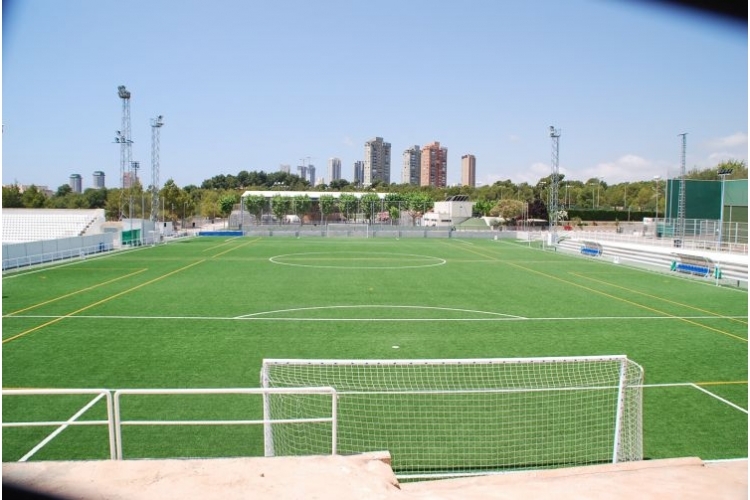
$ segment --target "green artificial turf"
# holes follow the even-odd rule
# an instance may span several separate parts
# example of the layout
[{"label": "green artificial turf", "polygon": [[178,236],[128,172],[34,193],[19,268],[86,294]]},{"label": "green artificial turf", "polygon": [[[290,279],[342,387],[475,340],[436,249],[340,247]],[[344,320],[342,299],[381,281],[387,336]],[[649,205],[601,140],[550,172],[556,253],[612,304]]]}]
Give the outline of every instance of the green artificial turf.
[{"label": "green artificial turf", "polygon": [[[626,355],[644,368],[644,454],[650,458],[690,456],[712,459],[747,457],[747,293],[705,281],[634,269],[601,261],[543,251],[510,241],[438,239],[381,239],[268,237],[264,238],[200,238],[7,275],[3,277],[3,388],[214,388],[257,387],[263,358],[376,359],[414,359]],[[124,427],[123,435],[125,457],[261,455],[263,430],[258,426]],[[235,419],[259,418],[259,398],[130,397],[122,409],[127,418],[160,419],[222,418]],[[4,396],[3,421],[69,419],[91,399],[87,396],[39,397]],[[108,458],[106,429],[99,427],[69,427],[29,459]],[[54,430],[56,427],[3,429],[3,461],[18,460]],[[107,418],[102,401],[80,419]],[[696,384],[740,409],[688,385],[665,386],[661,384]]]}]

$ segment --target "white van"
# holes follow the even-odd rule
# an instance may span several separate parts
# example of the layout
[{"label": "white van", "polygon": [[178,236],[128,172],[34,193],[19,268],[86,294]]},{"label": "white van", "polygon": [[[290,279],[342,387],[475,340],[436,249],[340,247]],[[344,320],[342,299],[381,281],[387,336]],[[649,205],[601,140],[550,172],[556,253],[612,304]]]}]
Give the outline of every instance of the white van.
[{"label": "white van", "polygon": [[301,222],[300,217],[297,215],[286,215],[284,219],[284,223],[289,224],[300,224]]}]

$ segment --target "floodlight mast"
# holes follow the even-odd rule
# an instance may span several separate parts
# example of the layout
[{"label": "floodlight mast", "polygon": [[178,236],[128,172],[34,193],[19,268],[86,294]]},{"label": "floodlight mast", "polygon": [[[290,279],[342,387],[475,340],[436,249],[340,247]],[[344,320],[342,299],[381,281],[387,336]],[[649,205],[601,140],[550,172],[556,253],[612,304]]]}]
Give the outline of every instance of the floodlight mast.
[{"label": "floodlight mast", "polygon": [[553,126],[549,126],[549,130],[552,141],[552,173],[548,212],[549,217],[550,243],[557,244],[557,226],[559,219],[559,153],[559,139],[561,135],[561,131]]},{"label": "floodlight mast", "polygon": [[685,235],[686,193],[686,139],[687,133],[677,134],[682,137],[681,161],[679,189],[678,194],[678,205],[676,227],[677,225],[677,233],[679,240],[679,245],[681,245],[684,240]]},{"label": "floodlight mast", "polygon": [[120,174],[119,179],[121,190],[119,213],[119,217],[122,218],[123,213],[123,193],[126,186],[125,178],[132,161],[132,146],[131,131],[130,108],[130,100],[131,94],[124,85],[118,86],[118,96],[122,102],[122,117],[121,130],[116,132],[115,143],[120,143]]},{"label": "floodlight mast", "polygon": [[723,237],[724,213],[725,180],[727,175],[729,175],[733,172],[733,168],[723,167],[718,170],[718,174],[721,178],[721,198],[720,215],[719,224],[718,239],[717,250],[722,251]]},{"label": "floodlight mast", "polygon": [[152,171],[152,180],[151,184],[152,198],[150,220],[154,222],[158,221],[159,195],[160,157],[160,129],[164,124],[162,114],[151,120],[152,134],[152,149],[151,153]]}]

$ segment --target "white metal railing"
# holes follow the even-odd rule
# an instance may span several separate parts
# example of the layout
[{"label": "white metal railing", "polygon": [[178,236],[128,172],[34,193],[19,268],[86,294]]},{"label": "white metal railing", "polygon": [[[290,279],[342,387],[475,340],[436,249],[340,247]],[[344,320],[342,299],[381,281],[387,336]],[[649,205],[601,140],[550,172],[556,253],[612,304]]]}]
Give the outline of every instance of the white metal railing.
[{"label": "white metal railing", "polygon": [[49,264],[61,261],[73,259],[84,259],[88,257],[109,252],[113,250],[113,245],[104,242],[100,242],[93,245],[56,250],[48,252],[24,255],[15,257],[9,257],[3,256],[2,267],[3,271],[22,268],[43,264]]},{"label": "white metal railing", "polygon": [[[95,395],[96,397],[66,421],[44,421],[2,422],[2,427],[59,427],[18,461],[25,461],[69,426],[104,425],[108,427],[110,459],[116,459],[116,448],[112,394],[108,389],[3,389],[1,392],[2,396],[41,396],[64,395]],[[107,412],[107,420],[78,420],[82,415],[103,398],[106,402]]]},{"label": "white metal railing", "polygon": [[601,230],[578,230],[561,232],[557,233],[561,237],[565,236],[577,239],[589,239],[593,240],[644,244],[653,246],[679,248],[694,250],[705,250],[744,254],[748,254],[748,243],[724,241],[719,245],[717,240],[698,236],[687,236],[679,241],[674,237],[659,237],[652,232],[632,231],[617,232],[609,229]]},{"label": "white metal railing", "polygon": [[[330,422],[332,431],[331,454],[335,455],[337,451],[337,391],[331,387],[311,387],[309,388],[250,388],[216,389],[125,389],[118,390],[96,389],[3,389],[2,396],[11,396],[34,395],[38,396],[63,395],[95,395],[96,397],[69,419],[62,421],[39,421],[3,422],[1,427],[59,427],[55,431],[37,445],[20,460],[24,461],[43,447],[69,426],[104,425],[108,426],[110,459],[123,460],[122,427],[127,425],[154,426],[209,425],[255,425],[321,423]],[[270,394],[312,394],[329,395],[331,399],[331,416],[314,418],[238,420],[123,420],[121,416],[122,396],[131,395],[209,395],[212,394],[245,394],[266,396]],[[82,415],[102,399],[105,399],[107,408],[107,420],[78,420]]]}]

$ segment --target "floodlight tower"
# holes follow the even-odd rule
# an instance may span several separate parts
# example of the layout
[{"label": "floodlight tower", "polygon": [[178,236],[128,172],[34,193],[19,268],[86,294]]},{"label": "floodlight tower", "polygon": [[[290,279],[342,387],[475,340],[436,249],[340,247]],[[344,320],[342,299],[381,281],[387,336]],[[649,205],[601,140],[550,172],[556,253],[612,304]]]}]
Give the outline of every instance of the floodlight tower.
[{"label": "floodlight tower", "polygon": [[680,180],[678,196],[678,209],[676,225],[678,239],[681,245],[684,239],[685,233],[685,215],[686,193],[686,139],[687,133],[677,134],[682,137],[681,165],[680,174]]},{"label": "floodlight tower", "polygon": [[718,169],[718,174],[721,178],[721,200],[720,215],[718,237],[718,246],[717,250],[721,252],[722,246],[723,235],[724,215],[724,202],[725,182],[725,178],[733,172],[732,168],[723,167]]},{"label": "floodlight tower", "polygon": [[163,116],[160,115],[156,118],[151,120],[152,134],[152,148],[151,152],[152,174],[151,191],[152,189],[152,198],[150,220],[154,222],[158,221],[159,194],[160,142],[160,129],[163,125]]},{"label": "floodlight tower", "polygon": [[559,140],[561,133],[559,129],[555,129],[554,125],[549,127],[552,143],[552,167],[551,186],[549,198],[549,205],[548,210],[550,225],[550,243],[554,244],[557,243],[557,225],[559,217]]},{"label": "floodlight tower", "polygon": [[122,188],[125,189],[125,174],[129,169],[132,159],[132,146],[131,131],[130,108],[130,100],[131,94],[124,85],[118,87],[118,95],[122,102],[122,119],[121,130],[117,132],[115,142],[120,143],[120,183]]},{"label": "floodlight tower", "polygon": [[122,103],[122,119],[121,130],[117,130],[114,142],[120,144],[120,163],[119,182],[121,187],[119,205],[119,218],[121,219],[123,215],[123,197],[126,186],[126,172],[129,171],[132,159],[132,146],[130,118],[130,101],[131,93],[122,85],[118,87],[118,95],[121,99]]}]

